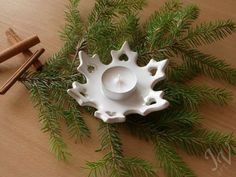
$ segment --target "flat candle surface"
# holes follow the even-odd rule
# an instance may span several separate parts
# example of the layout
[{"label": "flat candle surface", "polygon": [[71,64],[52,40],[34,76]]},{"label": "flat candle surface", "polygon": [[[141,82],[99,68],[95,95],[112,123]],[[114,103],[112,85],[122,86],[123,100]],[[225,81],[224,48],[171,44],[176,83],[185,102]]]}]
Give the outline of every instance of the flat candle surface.
[{"label": "flat candle surface", "polygon": [[116,93],[123,93],[128,92],[133,89],[136,85],[137,81],[136,75],[129,69],[125,67],[121,66],[116,66],[118,67],[113,67],[108,69],[103,73],[102,78],[102,83],[105,88],[110,91]]}]

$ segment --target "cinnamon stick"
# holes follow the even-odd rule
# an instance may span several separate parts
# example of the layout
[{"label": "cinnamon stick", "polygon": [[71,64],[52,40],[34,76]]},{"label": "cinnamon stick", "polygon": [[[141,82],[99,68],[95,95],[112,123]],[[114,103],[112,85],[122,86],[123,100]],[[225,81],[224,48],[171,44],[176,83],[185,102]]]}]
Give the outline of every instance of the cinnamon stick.
[{"label": "cinnamon stick", "polygon": [[25,73],[29,68],[42,54],[45,50],[43,48],[37,51],[22,65],[13,75],[0,89],[0,94],[4,94],[13,86],[23,73]]},{"label": "cinnamon stick", "polygon": [[33,36],[21,41],[14,45],[9,48],[6,49],[0,53],[0,63],[5,61],[10,58],[22,52],[39,43],[40,41],[38,37],[38,36],[35,35]]},{"label": "cinnamon stick", "polygon": [[[13,45],[20,42],[21,40],[22,42],[22,40],[18,34],[11,28],[10,28],[6,31],[6,35],[9,42]],[[33,54],[30,49],[25,49],[27,50],[22,51],[22,54],[27,58],[28,58],[33,55]],[[36,60],[33,64],[36,69],[37,70],[41,70],[43,65],[42,64],[39,60]]]}]

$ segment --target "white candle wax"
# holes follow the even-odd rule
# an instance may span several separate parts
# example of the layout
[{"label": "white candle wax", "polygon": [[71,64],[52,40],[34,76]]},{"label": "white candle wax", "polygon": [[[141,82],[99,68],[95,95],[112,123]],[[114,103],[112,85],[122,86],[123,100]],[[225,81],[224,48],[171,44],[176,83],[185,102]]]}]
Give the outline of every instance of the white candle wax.
[{"label": "white candle wax", "polygon": [[122,99],[127,97],[134,91],[136,87],[137,81],[136,75],[129,69],[125,67],[121,66],[116,66],[118,67],[112,67],[104,71],[103,75],[102,76],[102,83],[103,93],[110,98],[113,99],[117,100]]}]

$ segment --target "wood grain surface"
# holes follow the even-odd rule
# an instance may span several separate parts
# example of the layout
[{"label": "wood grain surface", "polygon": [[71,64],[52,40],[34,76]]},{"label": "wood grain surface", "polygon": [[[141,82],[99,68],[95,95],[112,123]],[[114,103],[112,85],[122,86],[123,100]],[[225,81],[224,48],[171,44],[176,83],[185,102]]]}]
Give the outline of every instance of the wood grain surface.
[{"label": "wood grain surface", "polygon": [[[73,156],[68,162],[57,161],[53,154],[49,152],[48,139],[48,135],[41,132],[38,120],[38,113],[30,101],[29,94],[24,86],[18,83],[5,95],[0,97],[0,177],[86,177],[87,171],[81,168],[86,162],[101,158],[103,154],[93,152],[99,145],[96,132],[97,124],[92,117],[85,115],[88,124],[92,131],[92,138],[82,144],[76,144],[69,139],[65,130],[64,136]],[[38,35],[42,41],[41,44],[33,48],[33,52],[43,46],[47,51],[40,59],[45,60],[62,46],[62,42],[59,40],[58,31],[63,27],[64,21],[63,14],[67,1],[63,0],[16,0],[12,1],[0,0],[0,51],[11,45],[7,41],[5,35],[5,31],[10,27],[17,31],[21,37],[26,38],[34,34]],[[214,129],[226,132],[232,132],[236,133],[236,86],[231,86],[223,82],[219,83],[205,78],[197,78],[195,83],[203,83],[212,86],[225,87],[233,92],[234,99],[228,107],[213,106],[203,106],[201,111],[205,118],[203,121],[204,126],[210,129]],[[201,9],[201,14],[199,21],[230,18],[236,21],[236,0],[184,0],[185,3],[193,2],[199,5]],[[221,163],[216,171],[212,171],[214,164],[211,159],[198,158],[188,156],[184,153],[180,152],[184,159],[197,174],[201,177],[236,177],[236,158],[233,156],[231,166],[227,163]],[[140,156],[148,160],[157,165],[152,152],[152,145],[139,140],[131,136],[126,131],[121,131],[121,137],[123,141],[125,154],[131,156]],[[236,44],[236,34],[225,40],[217,43],[213,45],[202,48],[202,50],[213,54],[225,60],[236,68],[235,48]],[[20,54],[10,60],[0,64],[0,84],[3,84],[25,60]],[[152,12],[163,4],[164,0],[149,0],[149,4],[140,15],[142,21],[148,17]],[[79,8],[82,18],[85,20],[94,4],[93,0],[81,0]],[[160,170],[161,176],[164,176]]]}]

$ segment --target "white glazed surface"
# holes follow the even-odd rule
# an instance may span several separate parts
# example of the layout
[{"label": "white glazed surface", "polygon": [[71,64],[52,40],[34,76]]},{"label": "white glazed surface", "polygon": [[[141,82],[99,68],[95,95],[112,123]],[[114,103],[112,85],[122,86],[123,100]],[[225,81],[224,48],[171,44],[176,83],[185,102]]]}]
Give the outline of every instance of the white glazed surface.
[{"label": "white glazed surface", "polygon": [[[129,46],[127,42],[125,42],[120,50],[117,51],[111,50],[112,61],[109,65],[105,65],[100,62],[98,55],[94,55],[91,59],[87,54],[82,51],[79,52],[80,64],[77,70],[85,76],[87,81],[86,84],[82,84],[75,82],[72,84],[73,88],[68,90],[68,93],[82,106],[90,106],[96,108],[95,117],[99,118],[106,122],[110,123],[123,122],[125,121],[125,116],[129,114],[136,113],[144,116],[152,112],[157,111],[164,109],[169,105],[168,101],[163,99],[163,91],[154,91],[153,86],[159,81],[165,79],[165,75],[164,70],[167,66],[168,60],[164,60],[157,62],[151,58],[150,62],[146,66],[142,67],[137,66],[136,62],[137,60],[137,53],[130,50]],[[131,72],[136,74],[137,82],[134,91],[130,94],[118,99],[110,99],[115,95],[107,95],[110,93],[104,93],[104,85],[102,81],[102,77],[105,71],[112,67],[116,67],[119,66],[128,68]],[[126,54],[129,59],[126,61],[118,59],[122,54]],[[88,66],[93,66],[94,68],[93,72],[89,72]],[[156,68],[156,72],[153,76],[150,71]],[[113,94],[114,89],[110,94]]]}]

